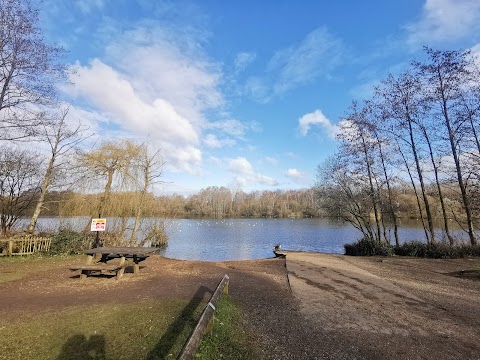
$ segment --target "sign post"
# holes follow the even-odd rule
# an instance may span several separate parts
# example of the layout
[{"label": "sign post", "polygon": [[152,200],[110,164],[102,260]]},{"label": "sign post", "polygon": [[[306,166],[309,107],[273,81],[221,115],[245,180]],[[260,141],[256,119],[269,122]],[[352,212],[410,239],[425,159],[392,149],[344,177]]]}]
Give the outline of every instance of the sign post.
[{"label": "sign post", "polygon": [[96,218],[92,219],[91,226],[91,231],[95,231],[96,233],[96,237],[94,245],[94,248],[102,246],[102,244],[99,238],[99,232],[101,231],[105,231],[106,225],[106,218],[101,218],[101,214],[99,214],[99,218]]}]

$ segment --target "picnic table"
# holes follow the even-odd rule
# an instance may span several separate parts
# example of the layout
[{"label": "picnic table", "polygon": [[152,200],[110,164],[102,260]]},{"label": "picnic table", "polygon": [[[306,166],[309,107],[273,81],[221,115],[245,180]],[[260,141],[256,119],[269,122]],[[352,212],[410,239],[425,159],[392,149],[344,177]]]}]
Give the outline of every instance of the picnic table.
[{"label": "picnic table", "polygon": [[[137,247],[98,247],[83,251],[83,253],[87,255],[86,265],[70,266],[70,270],[74,271],[81,270],[80,278],[84,279],[89,275],[93,273],[102,273],[112,272],[116,274],[116,280],[120,279],[123,275],[125,268],[131,264],[129,260],[133,262],[134,275],[139,273],[139,263],[158,250],[157,248]],[[98,261],[94,263],[94,259],[97,255],[101,255],[101,257]]]}]

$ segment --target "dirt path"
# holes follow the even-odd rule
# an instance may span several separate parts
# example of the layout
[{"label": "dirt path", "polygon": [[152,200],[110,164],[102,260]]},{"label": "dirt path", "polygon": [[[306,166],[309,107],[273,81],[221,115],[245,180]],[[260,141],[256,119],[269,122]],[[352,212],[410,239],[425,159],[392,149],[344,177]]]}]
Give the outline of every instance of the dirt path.
[{"label": "dirt path", "polygon": [[[480,269],[480,260],[445,260],[357,258],[333,255],[289,252],[286,259],[273,259],[232,262],[177,261],[158,256],[152,256],[142,263],[144,267],[138,277],[128,273],[119,281],[102,277],[92,277],[81,283],[67,266],[84,261],[81,257],[12,262],[0,260],[0,313],[3,321],[21,321],[42,312],[88,304],[113,303],[127,303],[158,298],[192,299],[200,287],[213,291],[224,274],[230,275],[230,295],[244,310],[244,328],[252,337],[252,345],[256,348],[260,359],[459,359],[480,359],[480,281],[455,277],[450,275],[463,269]],[[2,275],[11,279],[2,283]]]},{"label": "dirt path", "polygon": [[364,344],[369,350],[369,356],[378,358],[473,359],[480,358],[480,282],[470,279],[454,277],[461,269],[480,268],[480,260],[439,260],[388,258],[359,258],[321,254],[287,252],[287,267],[292,290],[299,303],[300,310],[304,316],[313,320],[333,337],[346,336],[358,344]]}]

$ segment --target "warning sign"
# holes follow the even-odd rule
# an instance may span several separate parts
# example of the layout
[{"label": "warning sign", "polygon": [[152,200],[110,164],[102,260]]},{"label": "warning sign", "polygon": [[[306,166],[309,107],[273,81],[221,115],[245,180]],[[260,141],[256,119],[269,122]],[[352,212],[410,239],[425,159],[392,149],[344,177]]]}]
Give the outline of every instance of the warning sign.
[{"label": "warning sign", "polygon": [[105,231],[106,223],[106,219],[104,218],[99,218],[95,219],[92,219],[91,226],[91,231]]}]

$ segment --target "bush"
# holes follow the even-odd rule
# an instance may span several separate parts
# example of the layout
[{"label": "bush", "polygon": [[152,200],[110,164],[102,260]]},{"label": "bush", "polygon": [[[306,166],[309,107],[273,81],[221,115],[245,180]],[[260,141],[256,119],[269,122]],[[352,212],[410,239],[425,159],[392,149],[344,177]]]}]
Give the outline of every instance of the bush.
[{"label": "bush", "polygon": [[50,250],[50,254],[55,255],[66,255],[78,253],[88,248],[90,248],[90,244],[92,240],[89,236],[83,233],[76,232],[72,230],[67,230],[63,229],[57,233],[52,236],[52,240]]},{"label": "bush", "polygon": [[464,244],[455,246],[451,246],[447,243],[443,242],[441,243],[431,244],[423,243],[419,241],[411,241],[394,248],[395,255],[406,256],[443,259],[448,258],[461,258],[471,256],[480,256],[480,245],[474,246]]},{"label": "bush", "polygon": [[393,250],[392,246],[384,242],[380,242],[370,238],[365,237],[352,244],[345,244],[344,247],[345,251],[345,255],[356,256],[389,256],[393,254]]}]

